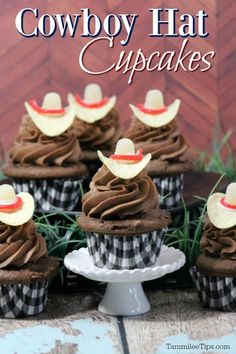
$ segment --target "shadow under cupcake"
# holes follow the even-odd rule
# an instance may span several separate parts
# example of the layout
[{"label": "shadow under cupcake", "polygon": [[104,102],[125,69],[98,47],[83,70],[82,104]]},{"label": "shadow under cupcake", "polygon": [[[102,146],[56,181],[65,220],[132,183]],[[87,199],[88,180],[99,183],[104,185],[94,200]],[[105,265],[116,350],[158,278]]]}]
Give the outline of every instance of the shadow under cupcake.
[{"label": "shadow under cupcake", "polygon": [[126,269],[143,268],[151,266],[155,263],[160,251],[168,225],[171,221],[168,213],[158,208],[158,203],[159,197],[155,186],[145,169],[151,158],[150,154],[143,156],[140,152],[135,153],[134,146],[131,140],[127,139],[122,139],[118,141],[115,153],[108,158],[98,151],[98,155],[103,163],[103,165],[94,176],[90,184],[90,191],[83,196],[82,203],[83,214],[79,217],[78,222],[79,226],[87,232],[87,240],[89,253],[95,265],[101,268],[116,269]]}]

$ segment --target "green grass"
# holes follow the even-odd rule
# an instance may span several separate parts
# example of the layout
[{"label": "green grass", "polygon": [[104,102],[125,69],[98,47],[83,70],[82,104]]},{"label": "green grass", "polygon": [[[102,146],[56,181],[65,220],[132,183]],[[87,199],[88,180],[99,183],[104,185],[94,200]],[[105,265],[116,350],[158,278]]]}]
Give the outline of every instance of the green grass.
[{"label": "green grass", "polygon": [[[226,134],[223,134],[218,124],[213,131],[211,152],[202,151],[198,153],[199,158],[196,164],[196,168],[207,172],[214,172],[219,174],[222,176],[212,190],[210,196],[214,191],[224,176],[229,177],[232,181],[236,181],[236,163],[233,154],[232,147],[230,143],[230,139],[232,136],[233,130],[229,130]],[[202,206],[198,210],[198,217],[193,221],[189,210],[187,210],[184,203],[184,210],[183,221],[181,225],[177,227],[175,226],[168,231],[166,242],[168,245],[177,247],[186,254],[187,264],[190,267],[195,264],[196,260],[200,253],[199,243],[201,238],[204,219],[206,212],[206,199],[200,198],[203,202]]]},{"label": "green grass", "polygon": [[64,283],[63,274],[64,266],[63,261],[65,256],[70,252],[81,247],[86,247],[86,238],[85,234],[79,227],[76,222],[77,216],[71,216],[61,211],[55,211],[54,213],[50,213],[38,215],[34,215],[34,219],[38,233],[42,235],[45,239],[47,244],[48,250],[48,255],[57,257],[60,262],[60,273],[62,285]]},{"label": "green grass", "polygon": [[[77,216],[72,216],[60,211],[56,211],[50,214],[35,215],[34,220],[39,234],[43,235],[47,243],[48,249],[48,255],[57,257],[61,264],[61,277],[64,269],[63,261],[68,252],[81,247],[86,247],[86,237],[84,232],[79,227],[76,222]],[[178,225],[180,220],[178,218],[173,222],[172,226],[168,231],[165,238],[165,244],[180,249],[186,256],[187,264],[188,268],[195,264],[197,258],[200,253],[199,241],[201,240],[204,218],[206,211],[206,200],[202,198],[201,199],[203,203],[201,207],[198,208],[199,217],[195,220],[191,220],[191,211],[188,211],[183,200],[184,209],[182,217],[181,215],[183,221],[180,226]],[[212,190],[210,195],[214,192],[224,176],[222,176]]]},{"label": "green grass", "polygon": [[233,130],[229,130],[226,134],[222,134],[219,127],[216,127],[213,132],[211,152],[202,151],[198,153],[199,158],[196,164],[196,168],[209,172],[215,172],[220,174],[224,174],[228,177],[234,182],[236,179],[236,163],[233,154],[232,148],[230,143],[230,139],[232,136]]},{"label": "green grass", "polygon": [[[85,234],[79,227],[76,222],[76,216],[71,216],[60,211],[56,211],[50,214],[47,213],[33,216],[35,221],[38,233],[43,235],[46,240],[48,248],[48,255],[57,257],[61,264],[60,273],[63,284],[64,269],[63,260],[67,253],[75,249],[86,246],[86,238]],[[200,247],[199,243],[202,236],[203,223],[206,210],[206,199],[202,199],[202,205],[196,211],[196,215],[193,216],[191,211],[186,208],[184,201],[183,202],[184,207],[183,214],[177,217],[173,222],[166,235],[165,244],[178,248],[186,254],[186,266],[190,267],[195,264],[196,260],[200,253]],[[234,161],[230,139],[232,135],[232,129],[225,134],[221,134],[219,127],[216,127],[213,133],[211,153],[203,151],[198,153],[199,158],[196,165],[198,169],[209,172],[214,172],[228,176],[231,180],[236,181],[236,162]],[[0,143],[0,179],[4,178],[1,171],[4,159]],[[212,194],[223,177],[221,178],[211,191]]]}]

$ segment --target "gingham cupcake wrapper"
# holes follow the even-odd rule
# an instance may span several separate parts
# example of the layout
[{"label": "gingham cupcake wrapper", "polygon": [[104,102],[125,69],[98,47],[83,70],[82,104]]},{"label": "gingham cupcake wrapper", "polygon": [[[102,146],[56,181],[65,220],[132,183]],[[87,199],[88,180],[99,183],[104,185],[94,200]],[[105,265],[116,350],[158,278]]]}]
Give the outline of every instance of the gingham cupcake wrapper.
[{"label": "gingham cupcake wrapper", "polygon": [[147,233],[137,236],[124,236],[104,235],[96,233],[87,233],[87,240],[89,253],[92,258],[94,265],[101,268],[116,269],[125,269],[144,268],[152,265],[155,263],[161,248],[167,228],[156,231]]},{"label": "gingham cupcake wrapper", "polygon": [[81,196],[81,189],[83,185],[84,178],[74,179],[76,178],[64,178],[60,179],[38,179],[33,180],[21,179],[13,179],[13,186],[17,193],[24,192],[28,192],[34,196],[35,201],[36,209],[43,211],[51,211],[56,208],[64,210],[69,211],[73,210],[77,204]]},{"label": "gingham cupcake wrapper", "polygon": [[152,178],[152,179],[156,186],[161,198],[159,205],[164,208],[170,208],[177,207],[181,199],[184,183],[183,184],[184,178],[184,174],[179,175],[163,177],[158,177]]},{"label": "gingham cupcake wrapper", "polygon": [[190,269],[190,273],[195,284],[197,288],[199,297],[202,303],[207,307],[214,310],[219,310],[227,312],[231,312],[236,310],[236,278],[230,277],[222,277],[212,276],[202,273],[198,271],[196,265]]},{"label": "gingham cupcake wrapper", "polygon": [[30,284],[20,284],[0,285],[0,316],[7,318],[15,318],[36,315],[42,312],[47,302],[48,286],[48,281],[43,281]]}]

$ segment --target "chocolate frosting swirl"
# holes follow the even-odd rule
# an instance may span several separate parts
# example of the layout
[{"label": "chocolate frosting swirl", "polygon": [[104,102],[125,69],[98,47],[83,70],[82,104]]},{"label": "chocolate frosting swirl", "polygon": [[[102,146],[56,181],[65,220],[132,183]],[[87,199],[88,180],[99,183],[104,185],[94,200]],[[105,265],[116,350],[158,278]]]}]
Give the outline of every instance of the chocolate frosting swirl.
[{"label": "chocolate frosting swirl", "polygon": [[204,232],[202,238],[200,242],[200,246],[202,251],[205,255],[215,257],[219,257],[223,259],[229,259],[236,260],[236,231],[235,227],[224,229],[219,229],[214,226],[207,217],[204,227]]},{"label": "chocolate frosting swirl", "polygon": [[7,225],[0,222],[0,269],[10,266],[15,266],[19,268],[28,263],[35,263],[41,258],[47,255],[47,250],[46,243],[43,237],[37,234],[36,229],[34,222],[31,220],[26,223],[22,225],[16,227]]},{"label": "chocolate frosting swirl", "polygon": [[133,216],[139,217],[139,215],[147,213],[157,206],[158,200],[158,194],[155,185],[145,171],[143,171],[133,179],[126,180],[116,177],[108,170],[106,166],[102,166],[94,176],[90,185],[90,191],[84,195],[82,200],[83,206],[83,212],[90,217],[99,218],[106,220],[122,219]]},{"label": "chocolate frosting swirl", "polygon": [[158,159],[161,161],[168,161],[172,162],[177,161],[187,161],[186,152],[188,146],[177,125],[174,121],[162,127],[158,128],[153,128],[146,125],[141,122],[137,119],[134,119],[125,137],[130,139],[134,142],[137,149],[142,147],[144,154],[151,153],[152,155],[152,159]]},{"label": "chocolate frosting swirl", "polygon": [[28,116],[24,116],[23,119],[22,124],[14,145],[10,151],[10,158],[12,163],[21,165],[54,166],[65,166],[78,163],[80,159],[81,150],[75,135],[73,134],[71,129],[56,137],[49,137],[40,132],[40,131]]},{"label": "chocolate frosting swirl", "polygon": [[99,120],[92,124],[87,123],[79,119],[75,119],[73,125],[74,131],[78,139],[83,150],[89,150],[96,151],[97,149],[108,150],[113,149],[115,144],[120,137],[121,133],[118,114],[116,110],[112,109],[105,117]]}]

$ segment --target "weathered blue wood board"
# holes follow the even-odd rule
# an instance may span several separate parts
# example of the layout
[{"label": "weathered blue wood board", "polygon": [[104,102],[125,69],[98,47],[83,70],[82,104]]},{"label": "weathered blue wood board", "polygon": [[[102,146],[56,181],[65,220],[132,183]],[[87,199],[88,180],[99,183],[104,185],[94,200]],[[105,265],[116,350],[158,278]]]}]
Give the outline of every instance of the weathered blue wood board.
[{"label": "weathered blue wood board", "polygon": [[38,316],[26,319],[10,320],[4,319],[0,320],[0,354],[83,354],[88,354],[93,353],[100,354],[104,354],[104,348],[106,348],[106,353],[111,354],[116,354],[121,352],[119,341],[119,336],[117,322],[117,318],[103,316],[97,312],[96,300],[99,301],[98,295],[76,295],[64,296],[51,295],[49,301],[47,312]]},{"label": "weathered blue wood board", "polygon": [[[20,320],[0,320],[0,354],[116,354],[120,353],[129,354],[197,354],[207,353],[216,354],[236,354],[236,313],[225,313],[210,311],[201,307],[195,291],[153,291],[148,293],[152,308],[150,313],[135,317],[117,318],[100,314],[96,309],[102,295],[98,293],[90,294],[50,295],[47,311],[39,316]],[[188,349],[186,345],[193,346]]]}]

